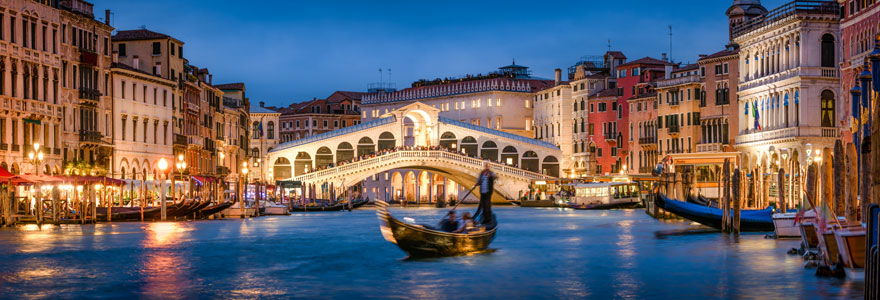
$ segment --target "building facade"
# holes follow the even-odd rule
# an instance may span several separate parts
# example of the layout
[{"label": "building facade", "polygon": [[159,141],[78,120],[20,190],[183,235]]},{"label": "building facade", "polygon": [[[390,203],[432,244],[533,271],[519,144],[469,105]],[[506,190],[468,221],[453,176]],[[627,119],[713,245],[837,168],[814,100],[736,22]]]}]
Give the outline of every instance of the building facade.
[{"label": "building facade", "polygon": [[[839,135],[844,114],[837,101],[841,97],[839,72],[837,65],[840,60],[839,6],[835,1],[797,2],[802,9],[792,10],[786,5],[733,27],[732,32],[733,42],[739,46],[738,113],[737,134],[734,147],[741,153],[741,167],[755,174],[765,174],[757,178],[753,177],[758,207],[774,199],[776,186],[774,173],[781,167],[791,170],[799,170],[808,163],[809,156],[822,151],[830,151]],[[736,4],[728,11],[731,19],[740,17],[729,13],[735,10]]]},{"label": "building facade", "polygon": [[278,145],[280,140],[279,131],[279,119],[282,113],[270,108],[266,108],[262,101],[258,107],[250,107],[249,113],[251,129],[251,133],[249,145],[251,146],[249,158],[249,163],[253,172],[247,176],[262,182],[274,182],[274,177],[271,170],[266,165],[263,160],[269,151]]},{"label": "building facade", "polygon": [[555,145],[561,149],[562,155],[557,176],[564,177],[573,177],[575,168],[573,161],[573,145],[574,119],[572,115],[572,85],[567,82],[561,81],[561,69],[555,69],[555,86],[549,87],[534,94],[533,114],[534,114],[535,138]]},{"label": "building facade", "polygon": [[285,108],[279,109],[282,113],[280,120],[280,138],[282,143],[296,140],[318,134],[359,124],[361,120],[361,97],[365,93],[344,91],[337,91],[325,99],[315,99],[305,102],[292,104]]}]

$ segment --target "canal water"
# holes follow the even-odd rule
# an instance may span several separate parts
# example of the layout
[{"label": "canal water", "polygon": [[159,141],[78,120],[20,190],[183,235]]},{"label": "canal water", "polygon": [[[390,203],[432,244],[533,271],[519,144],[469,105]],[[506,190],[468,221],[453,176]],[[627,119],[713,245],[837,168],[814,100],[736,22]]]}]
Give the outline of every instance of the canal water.
[{"label": "canal water", "polygon": [[[92,226],[30,226],[0,230],[0,298],[159,298],[312,298],[485,299],[489,298],[530,299],[586,298],[609,299],[862,299],[864,283],[815,277],[812,269],[803,269],[801,258],[785,254],[799,241],[766,239],[760,234],[747,234],[737,239],[720,233],[658,237],[655,232],[691,228],[687,222],[654,220],[640,210],[592,211],[499,207],[494,210],[501,224],[491,252],[468,256],[420,260],[404,260],[405,254],[381,237],[374,209],[367,208],[349,212],[314,213],[241,220],[237,219],[170,223],[117,223]],[[423,222],[436,221],[444,209],[391,209],[394,215],[411,217]]]}]

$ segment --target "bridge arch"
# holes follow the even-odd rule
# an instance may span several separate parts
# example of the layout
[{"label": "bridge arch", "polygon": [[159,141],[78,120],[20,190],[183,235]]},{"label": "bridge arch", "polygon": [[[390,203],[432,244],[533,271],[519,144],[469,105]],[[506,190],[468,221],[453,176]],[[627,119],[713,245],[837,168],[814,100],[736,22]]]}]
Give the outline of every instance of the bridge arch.
[{"label": "bridge arch", "polygon": [[482,145],[480,152],[480,156],[482,159],[486,159],[494,162],[498,162],[498,148],[496,143],[492,141],[485,141]]},{"label": "bridge arch", "polygon": [[324,146],[319,148],[316,153],[315,158],[315,167],[319,169],[322,168],[327,167],[334,163],[334,156],[332,152],[329,147]]},{"label": "bridge arch", "polygon": [[453,132],[447,131],[440,136],[439,143],[439,145],[444,148],[451,149],[456,149],[457,147],[457,141],[456,136]]},{"label": "bridge arch", "polygon": [[521,160],[522,168],[529,171],[539,173],[540,171],[539,158],[537,154],[533,151],[529,150],[524,153]]},{"label": "bridge arch", "polygon": [[354,155],[354,148],[350,143],[346,142],[342,142],[337,146],[336,155],[336,163],[353,159]]},{"label": "bridge arch", "polygon": [[519,165],[519,161],[518,152],[516,148],[512,146],[507,146],[502,149],[501,155],[501,163],[507,165],[516,167]]},{"label": "bridge arch", "polygon": [[396,144],[396,140],[394,136],[391,132],[385,131],[380,134],[378,138],[378,151],[389,150],[395,148]]},{"label": "bridge arch", "polygon": [[282,157],[278,157],[273,164],[273,173],[276,180],[289,178],[292,177],[292,167],[290,161],[286,158]]},{"label": "bridge arch", "polygon": [[559,177],[559,163],[558,159],[554,156],[547,156],[543,159],[542,166],[543,175],[544,174],[555,177]]},{"label": "bridge arch", "polygon": [[460,145],[461,150],[465,155],[470,156],[476,157],[478,154],[478,146],[477,141],[474,137],[470,136],[466,136],[461,140]]},{"label": "bridge arch", "polygon": [[375,145],[372,139],[368,137],[361,137],[358,143],[357,154],[359,156],[369,155],[373,153],[375,153]]},{"label": "bridge arch", "polygon": [[294,163],[294,175],[296,176],[304,174],[309,172],[313,170],[311,157],[308,153],[304,152],[299,152],[296,156]]}]

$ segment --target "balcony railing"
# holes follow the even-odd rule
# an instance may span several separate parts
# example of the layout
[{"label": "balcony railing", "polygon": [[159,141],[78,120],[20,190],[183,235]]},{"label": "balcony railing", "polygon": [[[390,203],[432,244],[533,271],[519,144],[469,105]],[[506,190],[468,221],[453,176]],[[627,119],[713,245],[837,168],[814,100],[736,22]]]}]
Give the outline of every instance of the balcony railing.
[{"label": "balcony railing", "polygon": [[651,144],[655,144],[657,140],[656,137],[643,137],[639,138],[639,143],[643,145]]},{"label": "balcony railing", "polygon": [[755,142],[794,137],[812,137],[837,138],[840,136],[840,132],[838,128],[832,127],[792,127],[780,129],[754,132],[746,131],[742,132],[735,139],[736,145]]},{"label": "balcony railing", "polygon": [[679,133],[680,131],[680,127],[677,125],[671,125],[667,127],[668,133]]},{"label": "balcony railing", "polygon": [[187,145],[187,140],[186,136],[179,134],[174,134],[174,138],[173,143],[175,145]]},{"label": "balcony railing", "polygon": [[9,144],[3,143],[1,144],[0,145],[0,150],[4,151],[8,150],[9,146]]},{"label": "balcony railing", "polygon": [[101,141],[102,135],[101,133],[97,131],[83,130],[79,131],[79,140],[80,142],[89,143],[100,143]]},{"label": "balcony railing", "polygon": [[777,72],[765,74],[746,74],[743,80],[739,86],[739,90],[746,90],[752,88],[765,86],[770,83],[777,82],[794,77],[799,76],[824,78],[825,79],[839,79],[839,71],[837,68],[815,67],[797,67]]},{"label": "balcony railing", "polygon": [[796,0],[775,9],[762,16],[754,18],[733,28],[732,33],[733,37],[735,38],[754,30],[764,27],[776,22],[797,14],[827,15],[835,17],[839,17],[839,4],[835,1],[798,0]]},{"label": "balcony railing", "polygon": [[696,149],[698,153],[701,152],[721,152],[722,150],[722,144],[720,143],[702,143],[696,145]]},{"label": "balcony railing", "polygon": [[14,152],[20,151],[20,145],[16,144],[13,144],[12,147],[12,151],[16,151]]},{"label": "balcony railing", "polygon": [[692,75],[675,78],[660,80],[657,83],[657,88],[661,88],[673,86],[690,83],[699,83],[701,79],[698,73],[694,75]]},{"label": "balcony railing", "polygon": [[605,133],[604,136],[605,140],[616,140],[618,135],[617,135],[616,131],[615,133]]},{"label": "balcony railing", "polygon": [[230,173],[229,168],[224,166],[218,166],[217,169],[216,174],[224,176]]},{"label": "balcony railing", "polygon": [[86,88],[80,88],[79,91],[79,99],[84,100],[98,101],[100,96],[101,96],[101,92],[100,91],[96,89]]}]

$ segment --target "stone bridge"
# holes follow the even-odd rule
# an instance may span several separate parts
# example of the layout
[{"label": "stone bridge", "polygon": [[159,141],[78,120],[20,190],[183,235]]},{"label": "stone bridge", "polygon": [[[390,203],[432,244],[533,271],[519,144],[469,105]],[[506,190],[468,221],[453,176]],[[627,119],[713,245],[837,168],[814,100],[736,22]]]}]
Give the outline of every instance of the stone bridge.
[{"label": "stone bridge", "polygon": [[[548,143],[439,116],[440,111],[423,103],[414,103],[383,115],[376,119],[357,125],[284,143],[269,152],[267,159],[273,177],[277,180],[296,180],[308,184],[334,183],[335,186],[352,185],[378,173],[396,169],[418,169],[442,174],[464,186],[471,186],[484,163],[488,162],[499,177],[494,197],[512,199],[517,198],[520,191],[525,191],[532,180],[553,180],[559,176],[559,165],[560,149]],[[429,147],[442,150],[397,150],[400,146]]]}]

